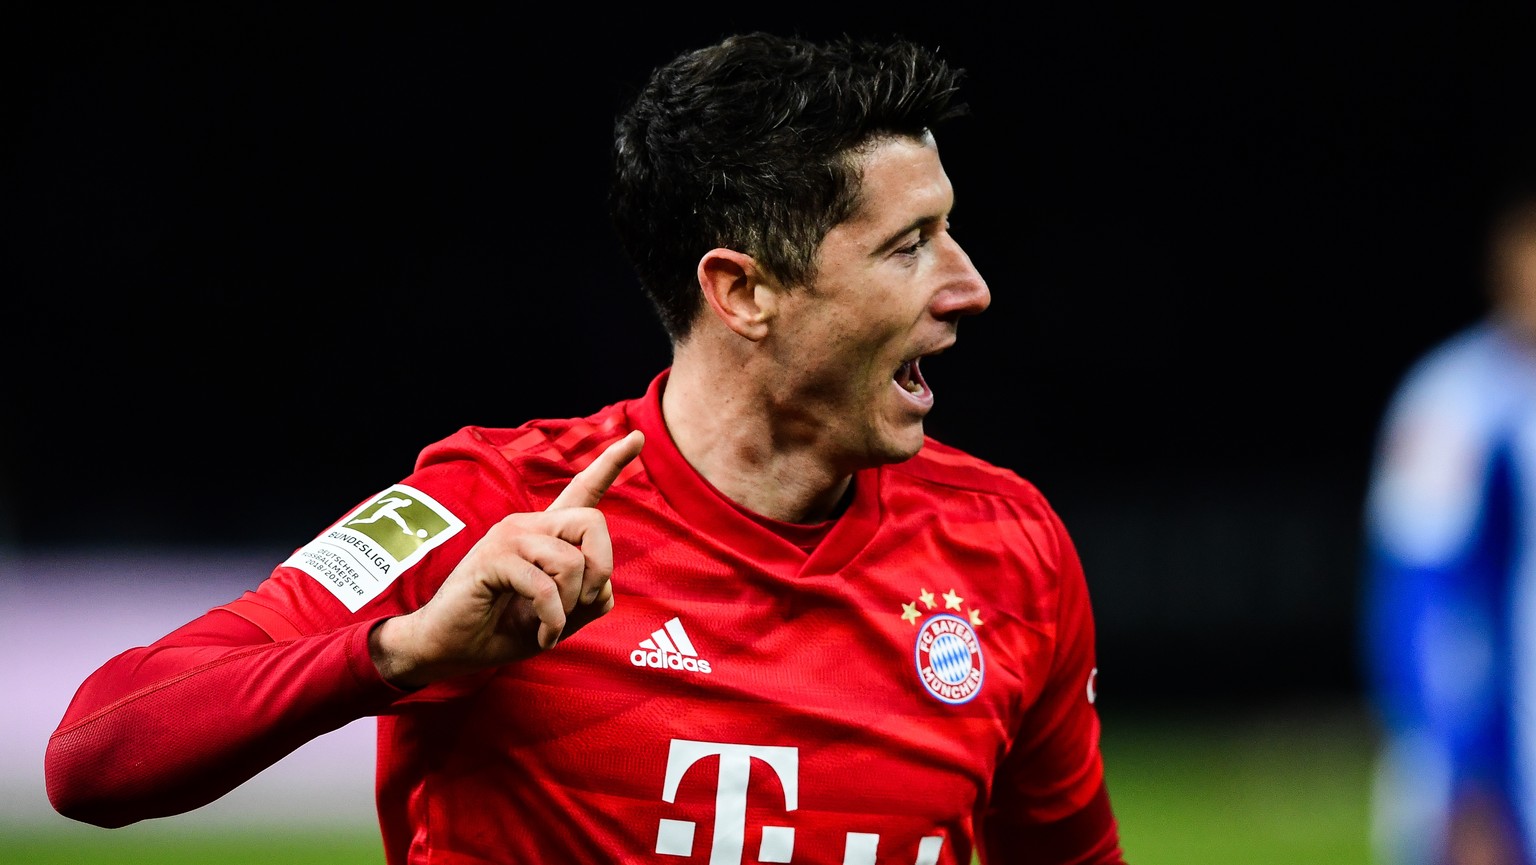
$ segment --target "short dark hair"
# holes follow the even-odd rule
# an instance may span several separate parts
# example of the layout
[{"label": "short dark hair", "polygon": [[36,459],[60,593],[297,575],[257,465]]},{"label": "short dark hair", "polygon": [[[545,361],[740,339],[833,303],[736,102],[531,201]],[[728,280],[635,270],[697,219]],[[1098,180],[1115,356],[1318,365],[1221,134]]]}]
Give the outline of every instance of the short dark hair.
[{"label": "short dark hair", "polygon": [[755,32],[730,36],[715,44],[681,54],[657,69],[615,122],[609,211],[621,245],[673,342],[685,338],[703,303],[696,276],[697,264],[707,250],[721,246],[751,255],[766,272],[790,286],[813,280],[816,253],[828,230],[851,216],[858,204],[861,180],[859,155],[872,143],[891,136],[920,137],[949,119],[968,113],[968,105],[954,101],[965,70],[950,65],[938,52],[897,36],[881,42],[844,35],[825,42]]}]

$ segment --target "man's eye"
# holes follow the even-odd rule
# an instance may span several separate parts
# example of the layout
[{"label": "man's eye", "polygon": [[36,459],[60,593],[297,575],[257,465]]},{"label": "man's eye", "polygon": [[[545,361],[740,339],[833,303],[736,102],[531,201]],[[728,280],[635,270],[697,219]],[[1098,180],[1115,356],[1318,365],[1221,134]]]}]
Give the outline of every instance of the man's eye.
[{"label": "man's eye", "polygon": [[897,254],[910,255],[914,255],[924,246],[929,242],[928,237],[920,237],[912,243],[897,249]]}]

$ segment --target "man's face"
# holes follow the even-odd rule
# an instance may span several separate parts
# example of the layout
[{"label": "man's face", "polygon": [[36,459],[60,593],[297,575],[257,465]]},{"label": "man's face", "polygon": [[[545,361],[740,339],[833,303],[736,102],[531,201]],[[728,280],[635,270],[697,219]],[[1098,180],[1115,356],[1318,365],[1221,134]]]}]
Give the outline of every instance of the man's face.
[{"label": "man's face", "polygon": [[1536,211],[1507,233],[1498,247],[1498,267],[1495,273],[1495,294],[1504,315],[1530,342],[1536,343]]},{"label": "man's face", "polygon": [[845,470],[902,460],[914,455],[922,446],[923,422],[935,399],[918,367],[919,359],[946,349],[955,341],[958,319],[982,312],[991,302],[988,286],[947,228],[955,196],[932,139],[891,138],[875,147],[865,158],[861,205],[853,217],[829,231],[819,251],[817,276],[812,285],[799,287],[784,297],[775,334],[775,350],[787,380],[769,387],[783,396],[777,407],[782,416],[795,417]]}]

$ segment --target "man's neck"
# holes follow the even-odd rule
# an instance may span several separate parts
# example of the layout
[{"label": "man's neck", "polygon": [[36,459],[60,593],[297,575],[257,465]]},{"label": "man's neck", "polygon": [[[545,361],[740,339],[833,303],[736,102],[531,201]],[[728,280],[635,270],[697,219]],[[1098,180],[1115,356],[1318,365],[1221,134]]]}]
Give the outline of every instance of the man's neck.
[{"label": "man's neck", "polygon": [[703,363],[674,362],[661,398],[662,415],[671,436],[684,459],[722,494],[754,513],[785,522],[807,524],[824,521],[838,513],[845,493],[850,489],[851,475],[832,466],[813,431],[787,429],[776,421],[772,396],[756,388],[751,376],[705,375]]}]

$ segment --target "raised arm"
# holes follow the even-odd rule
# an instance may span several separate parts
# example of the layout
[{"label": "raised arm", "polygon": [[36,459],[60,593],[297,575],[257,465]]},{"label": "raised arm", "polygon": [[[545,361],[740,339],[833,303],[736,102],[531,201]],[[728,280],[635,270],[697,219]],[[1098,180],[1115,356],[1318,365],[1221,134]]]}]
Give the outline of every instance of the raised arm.
[{"label": "raised arm", "polygon": [[511,514],[498,522],[468,550],[426,605],[403,615],[370,618],[312,634],[279,634],[279,638],[225,608],[215,609],[152,644],[119,654],[86,678],[47,745],[45,771],[50,802],[63,815],[107,828],[184,812],[214,801],[308,741],[359,718],[383,713],[417,687],[525,658],[552,647],[613,607],[611,544],[604,519],[594,506],[643,445],[638,431],[611,444],[544,512]]}]

